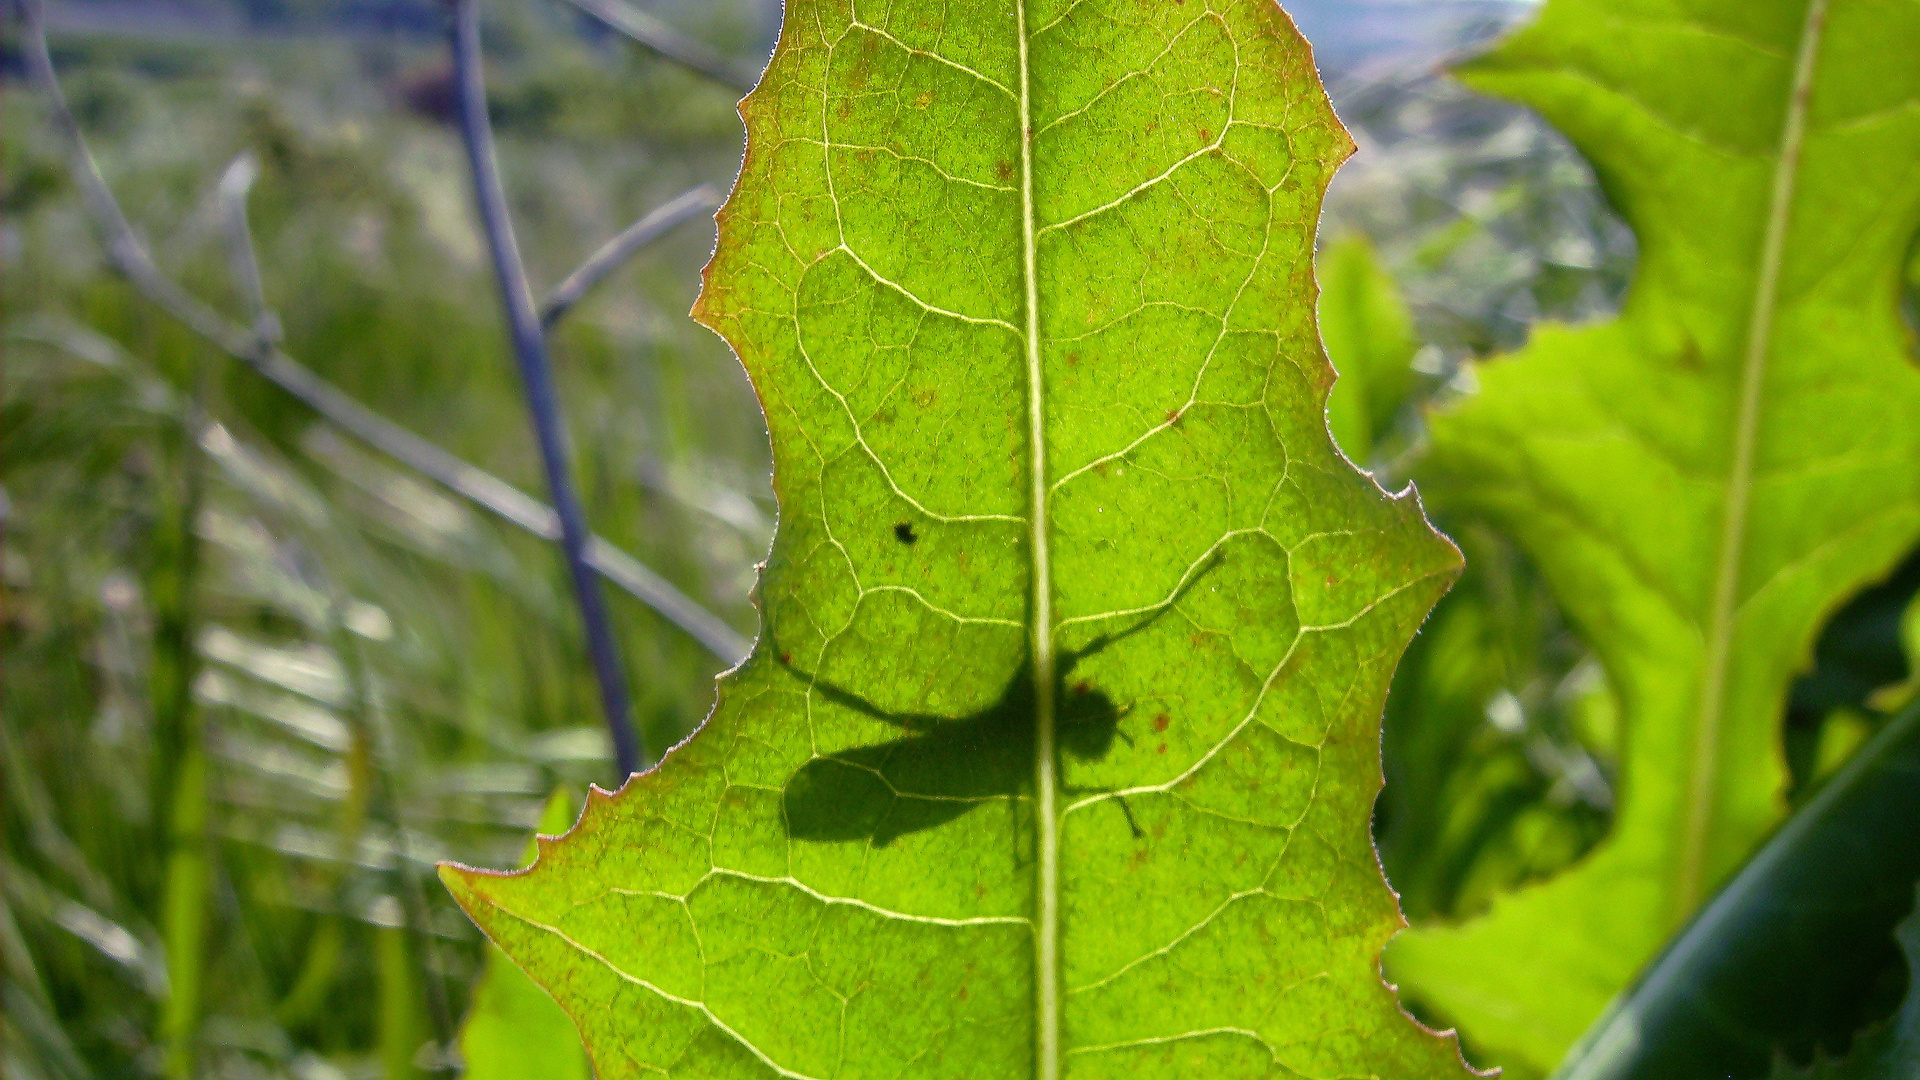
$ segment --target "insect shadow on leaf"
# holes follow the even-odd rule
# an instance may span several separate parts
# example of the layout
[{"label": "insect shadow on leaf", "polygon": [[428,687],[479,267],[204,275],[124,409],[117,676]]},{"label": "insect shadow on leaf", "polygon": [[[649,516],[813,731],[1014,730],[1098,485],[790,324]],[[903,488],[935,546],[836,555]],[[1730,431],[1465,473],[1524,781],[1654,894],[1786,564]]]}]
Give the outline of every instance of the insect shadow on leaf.
[{"label": "insect shadow on leaf", "polygon": [[[909,734],[895,740],[841,750],[806,762],[786,783],[783,795],[785,826],[791,839],[819,842],[864,842],[883,848],[899,837],[945,824],[991,801],[1030,792],[1033,783],[1036,732],[1032,662],[1023,663],[991,706],[963,717],[889,711],[852,691],[794,667],[768,629],[773,654],[822,699],[898,727]],[[1123,629],[1094,639],[1081,649],[1061,655],[1056,674],[1056,751],[1087,762],[1105,759],[1116,738],[1133,742],[1118,726],[1132,709],[1072,673],[1080,662],[1151,626],[1220,561],[1217,554],[1166,600]],[[1135,838],[1143,836],[1123,798],[1117,801]]]}]

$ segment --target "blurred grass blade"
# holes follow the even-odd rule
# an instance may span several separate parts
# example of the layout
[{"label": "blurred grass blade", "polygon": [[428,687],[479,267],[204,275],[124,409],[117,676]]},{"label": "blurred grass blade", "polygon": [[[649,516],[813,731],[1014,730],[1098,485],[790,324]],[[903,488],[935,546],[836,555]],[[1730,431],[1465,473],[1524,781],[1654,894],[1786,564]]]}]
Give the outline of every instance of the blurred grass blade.
[{"label": "blurred grass blade", "polygon": [[548,331],[591,290],[639,251],[681,224],[704,212],[710,213],[720,206],[723,197],[712,183],[702,183],[649,212],[602,246],[552,290],[542,305],[539,324]]},{"label": "blurred grass blade", "polygon": [[245,151],[235,157],[223,173],[217,188],[217,209],[225,237],[230,273],[247,303],[253,318],[253,329],[262,345],[277,344],[280,337],[279,320],[268,304],[256,248],[248,218],[247,198],[260,171],[257,160],[251,151]]},{"label": "blurred grass blade", "polygon": [[399,904],[390,897],[383,897],[376,907],[374,934],[379,1007],[379,1045],[385,1080],[413,1080],[420,1075],[415,1059],[424,1040],[424,1023],[413,961]]},{"label": "blurred grass blade", "polygon": [[163,453],[175,463],[169,483],[155,486],[160,505],[157,526],[148,539],[151,550],[145,585],[153,610],[148,686],[153,745],[149,789],[156,836],[165,859],[161,920],[169,980],[160,1031],[166,1044],[164,1071],[169,1080],[188,1080],[195,1075],[209,930],[212,876],[208,834],[208,754],[205,715],[192,691],[199,672],[201,540],[196,529],[204,499],[207,464],[191,434],[199,425],[204,388],[203,373],[195,373],[202,388],[196,388],[188,425],[171,429],[162,436]]},{"label": "blurred grass blade", "polygon": [[1321,335],[1339,377],[1328,399],[1329,426],[1341,450],[1354,462],[1366,468],[1412,388],[1414,373],[1411,364],[1419,347],[1411,314],[1392,276],[1385,270],[1371,244],[1360,234],[1341,237],[1325,247],[1315,261],[1321,288],[1319,310]]},{"label": "blurred grass blade", "polygon": [[705,44],[683,33],[661,20],[623,0],[568,0],[575,6],[610,28],[630,38],[658,55],[683,65],[743,94],[751,90],[757,80],[757,72],[727,59]]},{"label": "blurred grass blade", "polygon": [[1911,908],[1920,866],[1920,706],[1911,707],[1890,722],[1772,837],[1578,1044],[1556,1080],[1652,1080],[1669,1077],[1765,1077],[1782,1042],[1845,1007],[1858,993],[1864,959],[1892,949],[1891,928]]},{"label": "blurred grass blade", "polygon": [[598,536],[592,536],[586,550],[587,561],[602,575],[633,595],[678,598],[672,606],[664,602],[650,605],[730,667],[744,661],[752,643],[734,631],[717,616],[689,600],[662,577],[628,553]]},{"label": "blurred grass blade", "polygon": [[[72,175],[107,242],[113,264],[143,296],[200,335],[353,436],[522,529],[548,540],[559,540],[561,530],[555,510],[503,480],[456,457],[360,403],[288,355],[189,294],[158,271],[106,184],[60,88],[47,46],[43,11],[38,0],[17,0],[23,24],[22,49],[30,77],[40,85],[55,126],[67,142]],[[657,574],[600,537],[591,538],[585,556],[590,566],[691,636],[730,666],[744,657],[749,644],[720,620]]]},{"label": "blurred grass blade", "polygon": [[30,1075],[29,1067],[50,1080],[85,1080],[93,1075],[57,1020],[46,987],[36,968],[5,891],[0,889],[0,1007],[0,1074],[9,1077]]}]

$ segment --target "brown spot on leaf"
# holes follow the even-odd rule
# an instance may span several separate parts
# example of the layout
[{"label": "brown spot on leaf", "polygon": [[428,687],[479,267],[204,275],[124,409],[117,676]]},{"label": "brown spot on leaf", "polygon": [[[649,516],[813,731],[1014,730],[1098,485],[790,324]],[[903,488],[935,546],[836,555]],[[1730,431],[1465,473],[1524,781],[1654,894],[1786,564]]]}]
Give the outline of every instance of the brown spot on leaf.
[{"label": "brown spot on leaf", "polygon": [[1153,727],[1156,732],[1164,732],[1169,726],[1170,718],[1167,713],[1163,712],[1155,716],[1153,723]]},{"label": "brown spot on leaf", "polygon": [[1704,359],[1698,344],[1691,335],[1687,335],[1677,360],[1680,366],[1691,371],[1701,371],[1704,367]]}]

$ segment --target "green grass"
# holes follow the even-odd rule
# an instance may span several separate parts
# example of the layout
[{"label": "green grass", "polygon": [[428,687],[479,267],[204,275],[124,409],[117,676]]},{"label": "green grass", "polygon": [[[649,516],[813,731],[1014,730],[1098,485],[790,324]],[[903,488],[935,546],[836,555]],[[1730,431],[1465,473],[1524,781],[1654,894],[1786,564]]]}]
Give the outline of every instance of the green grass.
[{"label": "green grass", "polygon": [[[141,1076],[175,1074],[325,1078],[439,1070],[481,958],[479,937],[429,876],[434,859],[512,866],[551,789],[611,778],[596,698],[558,553],[359,445],[181,328],[110,276],[36,96],[15,82],[0,97],[0,483],[9,507],[0,544],[1,955],[5,961],[0,1063],[9,1077]],[[238,152],[260,161],[249,216],[287,351],[380,412],[535,495],[543,486],[453,131],[421,110],[446,72],[437,43],[301,36],[166,41],[94,34],[57,37],[55,58],[109,181],[166,270],[237,319],[247,317],[206,207],[215,180]],[[1466,915],[1512,884],[1565,867],[1603,835],[1610,817],[1611,694],[1527,563],[1498,534],[1442,505],[1435,516],[1470,554],[1469,572],[1417,639],[1388,706],[1388,777],[1376,829],[1391,877],[1415,916]],[[1373,462],[1389,487],[1421,473],[1422,407],[1466,388],[1468,359],[1515,346],[1538,319],[1578,321],[1611,312],[1626,285],[1634,248],[1577,157],[1536,120],[1426,76],[1394,76],[1364,87],[1334,82],[1340,111],[1367,149],[1335,182],[1323,234],[1367,233],[1407,292],[1421,332],[1420,381]],[[684,226],[606,283],[559,329],[554,350],[583,495],[596,528],[746,633],[756,628],[747,593],[772,531],[765,427],[751,389],[723,343],[685,317],[714,234],[705,223]],[[730,94],[614,40],[585,37],[559,8],[495,6],[488,10],[492,100],[513,207],[536,288],[553,284],[607,236],[694,183],[731,180],[742,146]],[[639,719],[655,752],[689,733],[710,706],[717,660],[635,601],[613,594]],[[738,43],[741,12],[718,8],[710,40]]]},{"label": "green grass", "polygon": [[[8,958],[8,1075],[393,1075],[405,1061],[442,1069],[445,1045],[479,958],[479,937],[426,876],[436,858],[509,864],[552,787],[610,780],[611,765],[557,554],[320,425],[306,409],[199,342],[108,275],[33,94],[4,96],[7,231],[3,480],[11,509],[5,536],[6,915],[29,946]],[[435,46],[306,37],[215,44],[92,37],[58,38],[55,57],[111,184],[167,271],[234,316],[245,317],[206,208],[210,188],[231,156],[250,150],[262,165],[249,214],[288,351],[380,412],[536,494],[540,476],[451,130],[402,103],[444,72]],[[712,228],[694,224],[643,254],[569,318],[555,344],[581,484],[597,529],[749,632],[746,586],[770,529],[763,430],[751,392],[722,343],[685,319]],[[494,40],[503,160],[535,282],[548,285],[628,221],[696,182],[728,179],[740,147],[730,97],[613,42],[588,46],[561,20],[523,14]],[[643,726],[656,749],[678,741],[705,713],[718,660],[624,595],[614,601]]]}]

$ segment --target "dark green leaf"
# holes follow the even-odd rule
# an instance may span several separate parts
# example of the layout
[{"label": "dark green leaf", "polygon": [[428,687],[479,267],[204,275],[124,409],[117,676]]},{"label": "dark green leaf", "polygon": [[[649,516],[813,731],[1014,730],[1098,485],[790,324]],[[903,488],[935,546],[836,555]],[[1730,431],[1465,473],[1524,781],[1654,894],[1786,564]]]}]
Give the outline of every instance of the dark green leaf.
[{"label": "dark green leaf", "polygon": [[1821,1061],[1808,1070],[1791,1070],[1780,1080],[1915,1080],[1920,1077],[1920,910],[1897,927],[1896,936],[1904,952],[1909,986],[1907,997],[1892,1021],[1864,1034],[1850,1056],[1837,1061]]},{"label": "dark green leaf", "polygon": [[1558,1076],[1563,1080],[1656,1080],[1702,1077],[1764,1078],[1781,1052],[1805,1056],[1838,1048],[1808,1044],[1818,1031],[1847,1030],[1862,1021],[1863,982],[1888,967],[1894,924],[1913,908],[1915,881],[1920,878],[1920,706],[1893,719],[1783,827],[1671,943],[1637,983],[1582,1040]]}]

